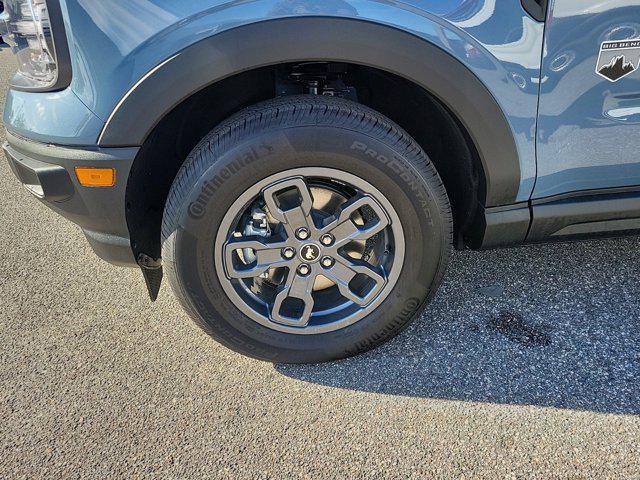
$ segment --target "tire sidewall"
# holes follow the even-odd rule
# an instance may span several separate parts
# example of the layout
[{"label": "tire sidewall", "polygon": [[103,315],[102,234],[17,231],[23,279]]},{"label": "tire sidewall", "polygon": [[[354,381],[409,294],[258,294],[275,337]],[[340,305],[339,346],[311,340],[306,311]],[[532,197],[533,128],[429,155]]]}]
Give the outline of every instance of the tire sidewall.
[{"label": "tire sidewall", "polygon": [[[400,153],[398,149],[363,132],[328,126],[296,126],[287,128],[273,128],[235,138],[227,147],[207,143],[196,149],[201,171],[185,169],[186,177],[181,180],[192,185],[177,208],[177,228],[168,234],[171,241],[163,243],[163,258],[182,293],[182,297],[188,297],[189,308],[198,318],[198,323],[223,344],[257,358],[283,362],[318,361],[346,356],[380,343],[406,325],[430,296],[448,250],[449,226],[444,220],[438,194],[427,180],[432,173],[418,151],[412,156]],[[359,176],[377,188],[394,207],[402,223],[406,247],[403,267],[396,285],[379,307],[366,317],[343,329],[320,334],[302,335],[281,332],[262,326],[242,313],[225,294],[215,270],[214,247],[218,228],[228,209],[241,194],[261,180],[274,174],[298,167],[321,167],[337,169]]]}]

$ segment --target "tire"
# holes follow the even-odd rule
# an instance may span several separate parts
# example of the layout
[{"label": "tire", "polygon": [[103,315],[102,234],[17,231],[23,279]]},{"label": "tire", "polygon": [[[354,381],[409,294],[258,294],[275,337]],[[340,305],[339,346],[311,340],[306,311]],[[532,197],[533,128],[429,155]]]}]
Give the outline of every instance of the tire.
[{"label": "tire", "polygon": [[[335,360],[364,352],[394,337],[420,314],[439,286],[449,259],[452,242],[452,215],[446,192],[436,170],[425,153],[412,138],[397,125],[379,113],[357,103],[335,98],[306,95],[274,99],[243,110],[214,129],[194,148],[174,180],[165,207],[162,228],[162,250],[163,264],[173,291],[191,318],[209,335],[232,350],[262,360],[287,363],[314,363]],[[389,291],[376,307],[349,304],[352,311],[364,316],[355,321],[344,313],[343,327],[321,331],[327,326],[300,328],[260,321],[259,305],[252,310],[243,307],[231,289],[240,288],[238,295],[251,295],[226,277],[225,254],[216,247],[220,238],[233,238],[227,219],[236,214],[231,207],[270,178],[290,172],[306,172],[314,167],[319,172],[343,172],[335,182],[339,186],[344,178],[368,185],[388,208],[400,220],[390,223],[396,230],[383,234],[395,242],[404,242],[402,260],[394,243],[392,254],[387,247],[380,259],[392,258],[390,272],[403,260],[391,287],[390,273],[381,292]],[[384,216],[375,214],[373,224]]]}]

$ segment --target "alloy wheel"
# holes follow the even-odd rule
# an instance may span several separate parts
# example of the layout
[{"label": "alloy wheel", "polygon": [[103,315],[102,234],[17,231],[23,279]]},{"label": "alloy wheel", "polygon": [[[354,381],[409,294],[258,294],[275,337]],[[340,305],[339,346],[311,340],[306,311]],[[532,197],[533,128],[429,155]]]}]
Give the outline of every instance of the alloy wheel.
[{"label": "alloy wheel", "polygon": [[363,179],[339,170],[324,168],[298,168],[277,174],[257,183],[236,200],[223,219],[216,238],[214,257],[218,278],[227,294],[237,308],[257,322],[271,329],[299,334],[323,333],[343,328],[356,322],[378,307],[391,291],[399,276],[404,260],[404,234],[398,215],[382,193]]}]

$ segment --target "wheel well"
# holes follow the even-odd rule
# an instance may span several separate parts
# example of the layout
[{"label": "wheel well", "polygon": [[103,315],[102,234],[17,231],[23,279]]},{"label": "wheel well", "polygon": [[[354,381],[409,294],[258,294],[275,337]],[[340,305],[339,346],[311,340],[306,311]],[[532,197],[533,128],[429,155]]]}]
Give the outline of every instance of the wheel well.
[{"label": "wheel well", "polygon": [[[227,117],[246,107],[282,94],[295,93],[309,93],[309,86],[297,78],[291,82],[292,72],[299,72],[301,63],[270,66],[244,72],[217,82],[188,97],[161,120],[145,140],[133,164],[128,181],[126,196],[127,221],[133,250],[136,259],[142,253],[156,259],[160,257],[160,231],[164,206],[171,185],[181,165],[200,139]],[[351,98],[385,115],[405,129],[421,146],[429,156],[442,178],[453,209],[456,244],[459,248],[470,235],[478,219],[478,206],[484,203],[486,184],[482,164],[468,133],[457,118],[435,97],[419,86],[398,76],[378,69],[352,64],[337,64],[313,62],[305,65],[304,71],[314,74],[313,69],[318,67],[321,73],[329,72],[342,88],[328,93]]]}]

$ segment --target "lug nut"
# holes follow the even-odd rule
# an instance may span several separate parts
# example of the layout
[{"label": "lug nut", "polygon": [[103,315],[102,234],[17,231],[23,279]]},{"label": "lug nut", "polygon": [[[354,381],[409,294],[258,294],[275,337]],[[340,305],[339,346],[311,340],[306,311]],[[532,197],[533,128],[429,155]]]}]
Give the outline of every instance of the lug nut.
[{"label": "lug nut", "polygon": [[333,235],[329,234],[323,234],[320,240],[323,245],[328,246],[332,245],[334,241],[334,239]]},{"label": "lug nut", "polygon": [[310,235],[309,229],[305,228],[306,227],[302,227],[298,229],[297,229],[295,235],[296,233],[296,237],[300,240],[306,240]]},{"label": "lug nut", "polygon": [[302,265],[299,265],[297,270],[298,274],[302,276],[306,276],[310,273],[311,269],[309,265],[305,264],[300,264]]},{"label": "lug nut", "polygon": [[294,257],[295,255],[295,249],[291,247],[285,247],[282,251],[282,256],[287,259],[290,259]]},{"label": "lug nut", "polygon": [[328,256],[326,256],[321,259],[321,263],[323,267],[328,268],[332,267],[333,266],[335,262],[333,258]]}]

